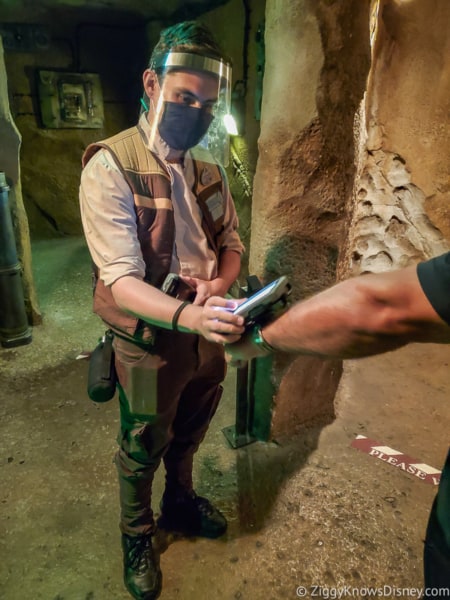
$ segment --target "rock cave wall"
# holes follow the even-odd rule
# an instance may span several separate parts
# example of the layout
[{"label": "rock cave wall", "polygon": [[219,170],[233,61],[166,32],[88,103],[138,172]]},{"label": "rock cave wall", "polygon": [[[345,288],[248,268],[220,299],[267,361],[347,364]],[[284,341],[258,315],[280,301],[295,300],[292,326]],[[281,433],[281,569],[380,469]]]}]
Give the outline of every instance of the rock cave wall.
[{"label": "rock cave wall", "polygon": [[[449,97],[450,72],[449,47],[450,4],[442,0],[428,2],[395,0],[324,2],[268,0],[266,12],[266,46],[268,51],[259,156],[254,188],[250,268],[269,280],[286,273],[293,281],[293,300],[302,299],[344,277],[405,266],[449,249]],[[341,389],[361,366],[353,367],[352,376],[340,362],[276,354],[270,369],[260,367],[258,389],[266,385],[272,400],[266,403],[273,412],[270,436],[277,438],[289,435],[305,424],[333,420]]]},{"label": "rock cave wall", "polygon": [[355,181],[355,192],[352,200],[350,233],[345,262],[341,265],[342,273],[356,274],[371,271],[379,271],[402,267],[441,253],[449,249],[450,231],[450,214],[448,208],[448,194],[450,190],[449,166],[450,102],[449,96],[450,60],[450,44],[447,33],[450,25],[450,6],[445,1],[435,0],[428,3],[381,0],[378,6],[372,53],[372,65],[365,101],[361,106],[359,126],[358,171]]},{"label": "rock cave wall", "polygon": [[[124,14],[122,18],[111,13],[90,12],[67,8],[54,10],[51,21],[45,23],[50,41],[47,46],[40,49],[11,50],[5,53],[12,113],[23,140],[20,157],[23,195],[32,241],[82,234],[78,202],[78,192],[83,149],[90,143],[106,137],[132,124],[139,112],[140,72],[146,61],[146,47],[145,28],[134,16]],[[38,72],[42,69],[59,72],[99,74],[103,93],[104,115],[103,127],[94,128],[49,128],[42,122],[40,96],[38,89]]]},{"label": "rock cave wall", "polygon": [[[266,7],[266,41],[267,55],[258,164],[254,184],[250,269],[269,281],[282,274],[289,276],[293,286],[292,296],[294,301],[317,292],[335,281],[340,251],[344,243],[349,217],[347,208],[351,198],[356,170],[353,129],[355,115],[364,95],[370,62],[370,49],[368,32],[369,2],[350,0],[338,2],[295,0],[280,2],[268,0]],[[271,369],[261,369],[261,375],[275,400],[271,436],[286,435],[304,421],[333,418],[333,402],[342,368],[339,361],[323,361],[309,357],[293,357],[276,354]]]}]

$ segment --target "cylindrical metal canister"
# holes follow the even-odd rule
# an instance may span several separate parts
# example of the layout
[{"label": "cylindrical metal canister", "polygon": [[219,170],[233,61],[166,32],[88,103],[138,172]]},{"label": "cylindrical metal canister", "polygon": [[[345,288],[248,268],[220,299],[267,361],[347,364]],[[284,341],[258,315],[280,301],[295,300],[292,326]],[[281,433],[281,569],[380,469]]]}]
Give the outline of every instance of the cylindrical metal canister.
[{"label": "cylindrical metal canister", "polygon": [[25,308],[22,277],[22,271],[18,259],[15,239],[9,203],[9,187],[6,181],[5,173],[0,172],[0,342],[3,347],[13,347],[30,343],[32,338]]}]

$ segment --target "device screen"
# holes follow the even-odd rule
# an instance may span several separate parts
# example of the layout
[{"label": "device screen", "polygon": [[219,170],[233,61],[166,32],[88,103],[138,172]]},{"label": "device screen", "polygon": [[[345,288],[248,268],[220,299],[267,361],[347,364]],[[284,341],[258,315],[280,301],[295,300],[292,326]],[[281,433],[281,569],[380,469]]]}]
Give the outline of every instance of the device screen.
[{"label": "device screen", "polygon": [[261,309],[261,311],[269,307],[285,295],[289,293],[290,287],[287,281],[287,278],[283,276],[263,288],[237,307],[233,312],[234,314],[241,315],[245,317],[251,312],[257,309]]}]

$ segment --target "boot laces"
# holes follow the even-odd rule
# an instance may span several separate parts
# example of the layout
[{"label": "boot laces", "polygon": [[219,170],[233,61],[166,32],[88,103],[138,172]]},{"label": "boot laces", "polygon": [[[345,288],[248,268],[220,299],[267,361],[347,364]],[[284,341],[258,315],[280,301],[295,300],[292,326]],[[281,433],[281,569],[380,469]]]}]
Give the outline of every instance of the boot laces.
[{"label": "boot laces", "polygon": [[135,538],[129,551],[129,563],[131,568],[137,572],[146,570],[149,563],[153,562],[153,551],[150,536],[144,535]]}]

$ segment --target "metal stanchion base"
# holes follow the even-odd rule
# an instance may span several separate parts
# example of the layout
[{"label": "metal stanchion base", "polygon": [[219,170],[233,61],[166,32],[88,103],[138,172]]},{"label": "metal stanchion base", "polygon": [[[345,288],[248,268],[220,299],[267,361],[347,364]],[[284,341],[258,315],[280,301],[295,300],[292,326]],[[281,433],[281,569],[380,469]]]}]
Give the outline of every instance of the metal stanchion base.
[{"label": "metal stanchion base", "polygon": [[257,438],[248,433],[238,434],[235,426],[228,426],[230,427],[223,428],[222,431],[225,437],[229,443],[233,448],[239,448],[254,442],[258,439]]}]

